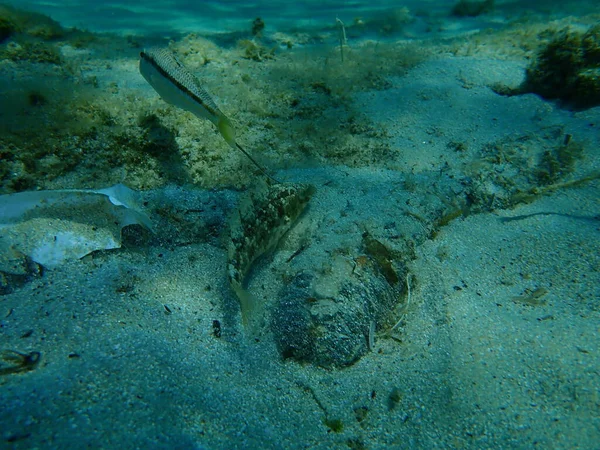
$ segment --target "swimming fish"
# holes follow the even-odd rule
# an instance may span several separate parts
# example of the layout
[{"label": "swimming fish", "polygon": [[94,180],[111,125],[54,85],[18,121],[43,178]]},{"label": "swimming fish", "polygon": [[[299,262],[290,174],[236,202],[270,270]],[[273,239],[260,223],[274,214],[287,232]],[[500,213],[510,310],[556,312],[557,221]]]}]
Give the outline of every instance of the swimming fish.
[{"label": "swimming fish", "polygon": [[230,219],[230,239],[228,247],[228,277],[230,285],[240,301],[243,324],[248,325],[252,314],[258,305],[256,300],[245,288],[246,279],[254,262],[263,255],[275,249],[282,238],[293,226],[306,207],[315,190],[312,185],[302,184],[280,184],[269,186],[263,183],[246,194],[240,201],[240,206]]},{"label": "swimming fish", "polygon": [[158,48],[150,48],[142,51],[140,55],[139,69],[141,74],[160,96],[163,100],[170,104],[190,112],[202,119],[208,119],[214,124],[225,141],[233,148],[237,148],[249,158],[251,162],[273,181],[278,182],[266,172],[264,168],[257,163],[250,154],[235,141],[235,131],[231,122],[218,107],[196,77],[166,49]]}]

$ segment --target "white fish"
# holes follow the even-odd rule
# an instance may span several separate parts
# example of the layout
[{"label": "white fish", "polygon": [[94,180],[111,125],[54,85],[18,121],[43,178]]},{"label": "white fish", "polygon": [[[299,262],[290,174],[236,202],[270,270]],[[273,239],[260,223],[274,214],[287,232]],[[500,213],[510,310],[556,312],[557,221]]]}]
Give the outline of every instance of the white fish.
[{"label": "white fish", "polygon": [[166,49],[156,48],[144,49],[140,54],[139,70],[142,75],[165,102],[190,112],[202,119],[208,119],[215,125],[224,139],[232,148],[236,148],[243,152],[263,173],[276,182],[235,140],[235,131],[230,120],[221,111],[196,77]]}]

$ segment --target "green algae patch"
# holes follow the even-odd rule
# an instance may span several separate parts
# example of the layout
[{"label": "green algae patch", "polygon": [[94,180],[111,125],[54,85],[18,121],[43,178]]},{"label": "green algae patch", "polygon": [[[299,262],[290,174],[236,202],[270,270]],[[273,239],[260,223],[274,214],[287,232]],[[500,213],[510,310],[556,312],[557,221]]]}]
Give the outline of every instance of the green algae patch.
[{"label": "green algae patch", "polygon": [[521,93],[532,92],[548,99],[559,99],[567,105],[577,109],[582,109],[600,105],[600,25],[595,25],[583,33],[566,28],[556,32],[550,42],[538,52],[537,56],[527,69],[526,74],[526,79],[520,89]]},{"label": "green algae patch", "polygon": [[459,17],[474,17],[491,12],[494,8],[494,0],[474,1],[465,0],[461,0],[457,3],[456,3],[452,10],[452,15]]},{"label": "green algae patch", "polygon": [[[4,163],[0,168],[0,192],[8,193],[31,189],[54,189],[72,186],[95,187],[125,181],[134,188],[154,188],[170,182],[191,183],[207,188],[227,186],[243,187],[252,184],[257,175],[239,155],[231,152],[209,126],[159,103],[150,91],[129,89],[129,75],[123,75],[137,60],[137,40],[117,36],[97,35],[79,30],[62,28],[48,17],[0,7],[0,24],[4,41],[0,46],[0,56],[12,64],[0,65],[0,91],[6,100],[0,108],[2,118],[0,144]],[[401,75],[428,56],[420,44],[373,42],[351,43],[341,64],[336,46],[320,45],[309,48],[291,48],[272,51],[271,41],[256,38],[237,47],[234,39],[227,48],[197,35],[191,34],[169,44],[169,48],[206,83],[210,91],[224,101],[224,109],[238,130],[239,143],[263,165],[270,167],[310,167],[325,164],[342,164],[354,167],[369,165],[384,167],[399,154],[391,145],[385,128],[374,123],[354,102],[353,93],[390,87],[387,77]],[[7,82],[13,74],[18,74],[13,83]]]},{"label": "green algae patch", "polygon": [[41,42],[25,42],[21,45],[16,43],[7,46],[4,50],[0,51],[0,57],[14,61],[27,61],[37,63],[43,63],[60,65],[63,62],[57,47],[52,44]]},{"label": "green algae patch", "polygon": [[13,21],[8,17],[3,14],[1,9],[0,12],[0,43],[8,38],[16,32],[16,27]]}]

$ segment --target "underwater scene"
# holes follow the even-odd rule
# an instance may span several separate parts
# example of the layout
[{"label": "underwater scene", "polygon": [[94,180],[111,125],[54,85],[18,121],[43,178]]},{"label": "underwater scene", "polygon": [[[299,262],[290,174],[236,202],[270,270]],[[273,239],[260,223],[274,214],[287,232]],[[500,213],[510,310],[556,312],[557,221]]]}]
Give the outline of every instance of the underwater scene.
[{"label": "underwater scene", "polygon": [[600,449],[600,5],[598,1],[471,0],[343,1],[155,1],[26,0],[0,3],[0,449],[10,449]]}]

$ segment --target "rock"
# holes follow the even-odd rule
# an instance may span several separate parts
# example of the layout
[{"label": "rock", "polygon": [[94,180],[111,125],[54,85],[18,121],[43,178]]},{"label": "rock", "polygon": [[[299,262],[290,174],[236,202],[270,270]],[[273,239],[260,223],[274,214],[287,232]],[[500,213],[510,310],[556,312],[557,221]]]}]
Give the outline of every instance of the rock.
[{"label": "rock", "polygon": [[[291,283],[283,289],[272,317],[272,328],[278,348],[284,358],[293,358],[302,362],[307,362],[323,367],[341,367],[353,364],[370,349],[369,339],[374,330],[383,328],[388,325],[394,310],[405,294],[406,285],[395,278],[390,276],[391,266],[382,267],[377,260],[380,256],[363,256],[358,257],[354,265],[348,264],[345,258],[334,258],[330,271],[324,274],[316,271],[305,271],[298,273]],[[405,279],[404,272],[401,280]]]}]

